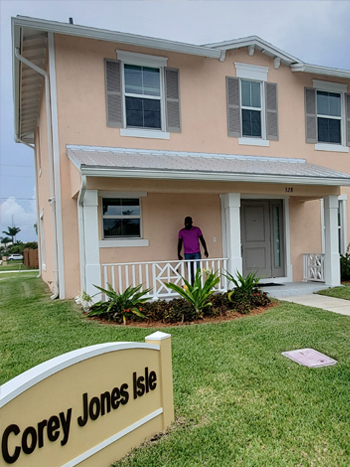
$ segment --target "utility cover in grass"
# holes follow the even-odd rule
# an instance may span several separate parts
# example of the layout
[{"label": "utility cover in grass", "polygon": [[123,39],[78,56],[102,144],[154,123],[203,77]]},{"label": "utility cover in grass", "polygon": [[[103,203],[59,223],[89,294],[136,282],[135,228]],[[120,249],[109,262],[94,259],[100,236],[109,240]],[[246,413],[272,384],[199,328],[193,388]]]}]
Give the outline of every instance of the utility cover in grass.
[{"label": "utility cover in grass", "polygon": [[282,352],[282,355],[296,362],[301,365],[313,368],[317,368],[325,366],[336,365],[337,361],[313,349],[307,348],[306,349],[302,349],[285,352]]}]

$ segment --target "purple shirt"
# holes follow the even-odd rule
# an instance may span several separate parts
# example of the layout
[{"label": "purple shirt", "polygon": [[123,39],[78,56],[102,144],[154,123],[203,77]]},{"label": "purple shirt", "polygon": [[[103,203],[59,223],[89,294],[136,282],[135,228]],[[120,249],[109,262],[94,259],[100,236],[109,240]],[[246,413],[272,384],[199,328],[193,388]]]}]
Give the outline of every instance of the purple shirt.
[{"label": "purple shirt", "polygon": [[198,238],[203,235],[201,231],[198,227],[192,226],[190,230],[188,230],[184,228],[179,231],[179,239],[183,240],[184,249],[184,253],[189,254],[197,253],[200,252],[200,248]]}]

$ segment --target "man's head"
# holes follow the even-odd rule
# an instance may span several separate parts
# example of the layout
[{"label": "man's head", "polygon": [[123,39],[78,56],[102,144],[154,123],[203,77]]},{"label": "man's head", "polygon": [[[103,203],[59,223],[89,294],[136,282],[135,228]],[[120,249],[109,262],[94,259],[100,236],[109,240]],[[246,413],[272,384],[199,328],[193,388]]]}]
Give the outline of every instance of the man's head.
[{"label": "man's head", "polygon": [[186,230],[190,230],[193,224],[192,218],[190,217],[186,217],[184,222]]}]

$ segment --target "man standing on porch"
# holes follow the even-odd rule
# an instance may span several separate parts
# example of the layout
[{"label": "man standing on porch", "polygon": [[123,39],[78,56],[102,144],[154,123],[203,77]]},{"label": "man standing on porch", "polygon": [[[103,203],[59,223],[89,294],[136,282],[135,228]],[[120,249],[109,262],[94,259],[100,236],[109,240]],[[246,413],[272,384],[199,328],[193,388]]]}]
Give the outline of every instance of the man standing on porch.
[{"label": "man standing on porch", "polygon": [[[207,259],[209,255],[207,248],[206,243],[200,228],[193,226],[193,221],[191,217],[186,217],[184,223],[185,223],[185,227],[179,231],[178,250],[178,259],[181,260],[184,258],[181,255],[182,246],[184,246],[184,252],[185,260],[201,259],[199,239],[204,249],[204,253]],[[194,280],[193,266],[191,263],[191,284],[193,284]],[[199,261],[197,264],[197,270],[199,267]]]}]

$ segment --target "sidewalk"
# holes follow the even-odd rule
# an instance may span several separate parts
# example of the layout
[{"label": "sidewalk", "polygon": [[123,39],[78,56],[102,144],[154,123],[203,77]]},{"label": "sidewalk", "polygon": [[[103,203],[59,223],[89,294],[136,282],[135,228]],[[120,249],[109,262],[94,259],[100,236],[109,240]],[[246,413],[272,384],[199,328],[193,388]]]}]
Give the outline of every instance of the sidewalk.
[{"label": "sidewalk", "polygon": [[306,306],[314,307],[344,315],[350,316],[350,301],[321,295],[313,294],[308,294],[306,295],[299,295],[287,297],[281,297],[280,300],[291,302]]}]

